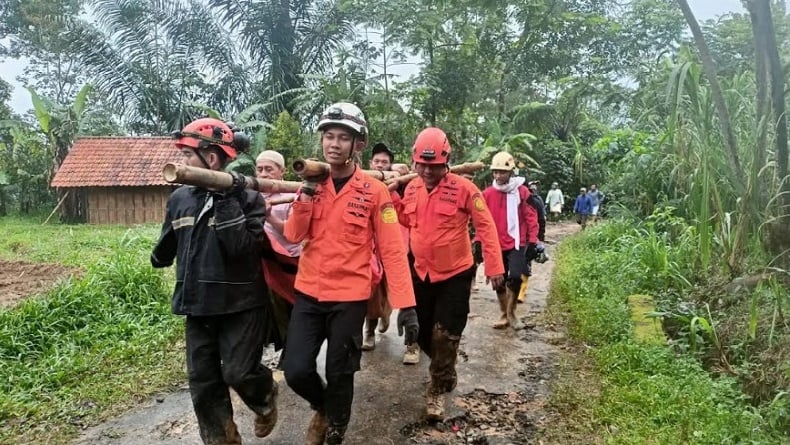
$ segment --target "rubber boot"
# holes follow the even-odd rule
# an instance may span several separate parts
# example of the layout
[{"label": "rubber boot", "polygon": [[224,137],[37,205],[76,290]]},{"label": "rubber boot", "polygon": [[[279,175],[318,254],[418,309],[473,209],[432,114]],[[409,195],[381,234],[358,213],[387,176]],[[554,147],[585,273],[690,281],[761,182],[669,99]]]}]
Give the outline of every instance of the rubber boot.
[{"label": "rubber boot", "polygon": [[413,365],[419,363],[420,357],[420,349],[418,343],[415,342],[407,346],[403,359],[403,364]]},{"label": "rubber boot", "polygon": [[517,305],[517,293],[508,287],[506,291],[507,307],[507,319],[511,327],[515,330],[519,330],[524,328],[523,324],[515,314],[515,310]]},{"label": "rubber boot", "polygon": [[328,421],[325,415],[319,411],[316,411],[310,423],[306,432],[305,443],[307,445],[323,445],[326,438],[327,431],[329,427]]},{"label": "rubber boot", "polygon": [[528,286],[528,282],[529,278],[527,275],[521,275],[521,283],[520,290],[518,296],[517,302],[520,303],[524,303],[526,300],[526,295]]},{"label": "rubber boot", "polygon": [[370,351],[375,349],[376,340],[375,335],[375,329],[378,322],[377,318],[373,319],[366,319],[365,328],[365,332],[363,342],[361,348],[364,351]]},{"label": "rubber boot", "polygon": [[504,329],[508,327],[509,323],[507,313],[507,299],[506,292],[503,288],[503,290],[497,290],[496,292],[501,312],[501,317],[493,326],[494,329]]},{"label": "rubber boot", "polygon": [[256,436],[261,438],[266,437],[272,432],[276,424],[278,418],[277,403],[278,387],[277,382],[273,382],[272,392],[270,394],[268,403],[270,407],[269,411],[263,415],[257,414],[254,421],[254,433]]}]

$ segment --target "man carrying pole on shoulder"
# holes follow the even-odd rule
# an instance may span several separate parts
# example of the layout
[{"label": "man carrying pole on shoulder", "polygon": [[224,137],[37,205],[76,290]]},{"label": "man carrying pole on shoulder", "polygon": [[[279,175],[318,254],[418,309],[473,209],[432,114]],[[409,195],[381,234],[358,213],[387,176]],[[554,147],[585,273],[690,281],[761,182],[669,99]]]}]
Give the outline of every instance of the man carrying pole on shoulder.
[{"label": "man carrying pole on shoulder", "polygon": [[442,130],[433,127],[424,129],[417,137],[413,149],[414,169],[418,176],[406,186],[402,200],[397,204],[400,223],[409,228],[410,247],[414,258],[412,277],[417,304],[417,313],[420,326],[418,341],[421,349],[431,358],[430,371],[431,381],[426,400],[426,415],[429,420],[438,421],[444,418],[444,394],[453,390],[457,384],[456,363],[458,346],[468,318],[474,262],[468,228],[470,217],[482,242],[486,273],[495,289],[504,283],[504,272],[495,225],[479,190],[471,181],[449,171],[450,142]]},{"label": "man carrying pole on shoulder", "polygon": [[[285,236],[291,242],[304,242],[295,284],[296,297],[288,333],[284,369],[287,383],[296,393],[309,402],[315,413],[307,430],[306,443],[312,445],[342,443],[349,423],[354,389],[354,373],[360,369],[362,330],[372,283],[370,261],[374,242],[388,276],[388,294],[392,307],[401,309],[398,315],[398,328],[401,334],[405,328],[407,342],[417,336],[418,324],[413,291],[410,285],[408,264],[396,213],[386,185],[367,176],[354,164],[354,158],[364,149],[368,133],[365,118],[361,110],[353,104],[342,102],[331,105],[320,117],[318,124],[324,158],[331,167],[327,178],[306,178],[285,224]],[[327,340],[325,383],[318,374],[316,360],[323,340]]]},{"label": "man carrying pole on shoulder", "polygon": [[[192,186],[183,186],[175,190],[168,199],[165,219],[160,238],[151,255],[152,267],[168,267],[177,259],[176,285],[172,301],[173,313],[186,316],[185,327],[187,366],[190,392],[202,442],[207,445],[239,445],[242,441],[234,421],[229,388],[233,388],[248,407],[255,412],[254,431],[257,437],[266,437],[271,433],[277,421],[276,395],[277,389],[271,370],[261,364],[263,348],[274,327],[269,300],[264,298],[266,287],[261,269],[261,255],[264,245],[264,221],[266,216],[263,197],[255,191],[245,189],[244,177],[233,172],[233,186],[228,190],[220,192]],[[175,145],[184,154],[184,163],[191,167],[220,171],[242,150],[249,146],[249,140],[220,120],[203,117],[174,133]]]}]

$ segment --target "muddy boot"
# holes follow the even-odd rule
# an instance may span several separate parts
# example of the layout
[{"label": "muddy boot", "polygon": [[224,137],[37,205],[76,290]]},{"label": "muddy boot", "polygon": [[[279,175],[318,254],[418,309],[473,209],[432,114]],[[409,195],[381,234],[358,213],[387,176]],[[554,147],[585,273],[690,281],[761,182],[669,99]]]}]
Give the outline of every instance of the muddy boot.
[{"label": "muddy boot", "polygon": [[507,298],[505,290],[497,290],[496,292],[501,312],[500,318],[493,326],[494,329],[504,329],[508,327],[509,323],[507,315]]},{"label": "muddy boot", "polygon": [[330,425],[326,433],[326,445],[339,445],[343,443],[344,437],[346,430],[347,426],[343,425],[343,426]]},{"label": "muddy boot", "polygon": [[445,406],[445,395],[429,389],[426,399],[426,417],[429,422],[439,422],[444,420]]},{"label": "muddy boot", "polygon": [[375,337],[375,329],[379,319],[367,319],[366,321],[364,339],[361,348],[364,351],[370,351],[375,349],[376,340]]},{"label": "muddy boot", "polygon": [[515,314],[515,310],[517,305],[517,293],[508,287],[506,293],[507,303],[507,319],[511,327],[515,330],[519,330],[524,328],[523,324],[520,320]]},{"label": "muddy boot", "polygon": [[324,414],[319,411],[316,411],[310,423],[306,432],[305,441],[305,445],[323,445],[325,440],[327,431],[329,427],[328,421]]},{"label": "muddy boot", "polygon": [[409,364],[411,365],[418,364],[420,359],[420,349],[418,343],[413,343],[408,345],[404,354],[403,360],[403,364]]},{"label": "muddy boot", "polygon": [[529,276],[521,274],[521,284],[518,296],[517,303],[524,303],[526,300],[526,296],[528,285]]},{"label": "muddy boot", "polygon": [[278,387],[277,382],[273,382],[273,386],[271,394],[269,396],[269,411],[263,414],[256,414],[254,422],[254,435],[261,438],[268,436],[273,430],[276,424],[278,416],[277,405],[277,401]]}]

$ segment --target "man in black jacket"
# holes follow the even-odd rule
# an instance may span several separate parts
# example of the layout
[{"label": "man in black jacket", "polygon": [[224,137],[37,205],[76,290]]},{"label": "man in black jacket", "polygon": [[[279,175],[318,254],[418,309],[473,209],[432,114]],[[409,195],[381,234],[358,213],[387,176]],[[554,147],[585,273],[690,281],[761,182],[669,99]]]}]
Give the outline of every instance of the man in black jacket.
[{"label": "man in black jacket", "polygon": [[[177,259],[177,280],[172,300],[172,309],[175,314],[186,316],[186,349],[190,391],[202,441],[208,445],[242,444],[234,421],[229,388],[233,388],[256,415],[254,432],[259,438],[269,435],[275,426],[277,418],[276,400],[277,388],[270,370],[261,364],[263,347],[274,327],[261,268],[261,256],[265,235],[264,229],[265,209],[263,197],[255,191],[245,189],[243,177],[234,173],[234,186],[229,190],[220,192],[189,186],[179,187],[169,198],[161,236],[152,253],[151,262],[154,267],[168,267]],[[183,153],[186,165],[221,171],[228,161],[236,157],[236,151],[246,149],[249,145],[246,139],[220,120],[206,118],[196,120],[174,134],[176,147]]]}]

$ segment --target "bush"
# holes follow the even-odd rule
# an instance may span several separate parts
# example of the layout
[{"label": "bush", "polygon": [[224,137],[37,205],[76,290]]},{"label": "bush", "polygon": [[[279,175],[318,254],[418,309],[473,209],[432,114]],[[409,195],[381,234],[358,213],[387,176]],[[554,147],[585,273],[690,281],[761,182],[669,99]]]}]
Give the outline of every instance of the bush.
[{"label": "bush", "polygon": [[[632,339],[632,328],[626,301],[628,295],[639,293],[658,295],[663,302],[689,291],[692,286],[695,267],[693,232],[687,226],[664,211],[658,211],[644,224],[621,221],[599,226],[564,241],[558,251],[552,293],[570,313],[569,334],[572,339],[594,347],[590,352],[600,383],[600,396],[589,404],[591,419],[581,419],[575,423],[586,424],[609,443],[628,444],[636,443],[765,444],[781,443],[786,426],[781,416],[787,412],[787,393],[780,393],[772,403],[752,406],[748,397],[740,390],[737,378],[710,375],[696,357],[667,347],[636,343]],[[702,331],[694,330],[690,335],[705,335]]]}]

